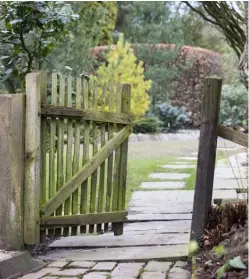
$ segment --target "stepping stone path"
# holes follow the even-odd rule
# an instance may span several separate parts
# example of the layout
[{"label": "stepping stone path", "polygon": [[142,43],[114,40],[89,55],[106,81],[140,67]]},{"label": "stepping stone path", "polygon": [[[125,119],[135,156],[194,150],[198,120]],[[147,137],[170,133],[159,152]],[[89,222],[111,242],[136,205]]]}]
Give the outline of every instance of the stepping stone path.
[{"label": "stepping stone path", "polygon": [[190,176],[189,174],[181,173],[151,173],[149,176],[149,178],[158,179],[179,180],[181,180]]},{"label": "stepping stone path", "polygon": [[184,188],[185,184],[184,182],[171,182],[173,181],[167,182],[167,181],[165,182],[142,182],[141,187],[140,185],[141,189],[175,189]]},{"label": "stepping stone path", "polygon": [[197,157],[178,157],[178,160],[191,161],[196,161],[197,159]]},{"label": "stepping stone path", "polygon": [[194,165],[163,165],[160,167],[167,169],[183,169],[181,170],[186,169],[191,169],[197,167]]},{"label": "stepping stone path", "polygon": [[[185,187],[184,178],[190,177],[188,173],[167,172],[167,170],[184,170],[194,168],[196,163],[196,157],[179,157],[177,162],[173,165],[160,166],[165,169],[165,173],[153,173],[149,174],[149,179],[163,179],[159,182],[143,182],[139,190],[133,193],[128,213],[128,220],[124,227],[124,235],[115,237],[112,232],[100,235],[73,236],[59,239],[50,244],[51,252],[41,258],[49,262],[48,267],[40,271],[23,276],[22,279],[60,279],[64,278],[97,279],[190,279],[192,274],[185,268],[187,259],[189,236],[191,224],[194,190],[178,190]],[[228,169],[228,165],[217,165],[214,185],[213,198],[237,198],[236,187],[228,172],[229,180],[223,175]]]}]

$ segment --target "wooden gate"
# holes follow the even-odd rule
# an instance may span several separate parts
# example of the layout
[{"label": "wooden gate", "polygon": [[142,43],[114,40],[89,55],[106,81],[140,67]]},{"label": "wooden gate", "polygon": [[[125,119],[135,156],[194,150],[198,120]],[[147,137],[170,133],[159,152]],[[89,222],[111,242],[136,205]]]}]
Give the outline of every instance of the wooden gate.
[{"label": "wooden gate", "polygon": [[39,72],[27,74],[26,83],[27,96],[26,139],[25,209],[24,232],[25,244],[37,244],[45,235],[56,236],[62,236],[75,235],[83,233],[102,233],[110,228],[110,223],[115,235],[121,235],[123,231],[123,223],[127,215],[125,208],[127,158],[128,146],[128,137],[131,132],[130,100],[131,96],[131,88],[129,84],[121,85],[112,84],[99,85],[95,82],[88,81],[80,77],[65,76],[54,73]]}]

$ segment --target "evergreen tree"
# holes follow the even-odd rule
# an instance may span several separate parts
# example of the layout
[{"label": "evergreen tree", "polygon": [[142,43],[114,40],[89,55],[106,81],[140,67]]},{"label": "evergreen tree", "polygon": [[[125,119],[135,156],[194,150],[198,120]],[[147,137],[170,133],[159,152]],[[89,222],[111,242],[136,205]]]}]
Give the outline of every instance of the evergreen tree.
[{"label": "evergreen tree", "polygon": [[[149,100],[148,91],[150,88],[151,84],[150,80],[145,80],[144,74],[144,70],[142,61],[138,61],[134,54],[132,49],[128,43],[124,42],[124,38],[122,33],[116,46],[113,46],[107,54],[107,65],[100,66],[95,77],[91,79],[95,79],[100,86],[100,88],[104,88],[104,84],[110,84],[112,81],[115,84],[124,84],[126,83],[131,84],[131,112],[135,118],[138,118],[144,115],[144,114],[148,109],[150,101]],[[107,90],[106,96],[109,97],[109,93]],[[103,93],[100,91],[100,97]]]},{"label": "evergreen tree", "polygon": [[150,91],[149,91],[151,99],[151,111],[154,112],[155,106],[156,104],[166,102],[170,102],[170,97],[172,94],[172,84],[174,80],[180,73],[181,69],[174,64],[179,52],[179,46],[174,46],[173,48],[167,47],[163,47],[159,49],[156,45],[151,45],[150,47],[142,45],[136,48],[137,55],[138,59],[144,61],[145,73],[145,78],[152,80],[152,85]]},{"label": "evergreen tree", "polygon": [[[183,44],[183,35],[181,27],[181,22],[177,16],[171,16],[173,15],[171,2],[119,2],[119,9],[117,24],[117,30],[121,30],[124,31],[125,36],[131,43],[141,43],[134,46],[138,59],[143,61],[145,66],[145,77],[152,80],[152,86],[149,93],[151,98],[152,112],[156,103],[169,102],[170,96],[172,92],[172,86],[174,79],[180,74],[181,69],[174,66],[174,62],[178,56],[179,50]],[[174,46],[163,48],[157,48],[156,45],[161,43],[170,44],[174,44]],[[174,14],[178,14],[176,10]]]}]

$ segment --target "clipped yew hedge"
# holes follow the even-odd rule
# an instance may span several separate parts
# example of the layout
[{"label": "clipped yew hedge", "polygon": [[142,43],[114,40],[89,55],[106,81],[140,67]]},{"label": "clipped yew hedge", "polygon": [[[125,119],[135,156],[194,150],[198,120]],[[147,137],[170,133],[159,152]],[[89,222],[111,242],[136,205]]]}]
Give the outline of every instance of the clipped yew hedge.
[{"label": "clipped yew hedge", "polygon": [[[222,77],[221,56],[216,52],[201,48],[187,46],[183,46],[180,50],[177,59],[175,60],[175,64],[185,68],[181,71],[181,75],[173,82],[173,94],[171,98],[171,104],[177,106],[183,107],[189,114],[193,127],[199,127],[200,123],[200,111],[202,99],[204,81],[205,77]],[[109,47],[107,46],[101,46],[93,49],[92,53],[96,58],[97,64],[105,62],[105,54]],[[158,49],[175,47],[174,45],[158,44]],[[137,45],[132,45],[135,52],[138,51]]]}]

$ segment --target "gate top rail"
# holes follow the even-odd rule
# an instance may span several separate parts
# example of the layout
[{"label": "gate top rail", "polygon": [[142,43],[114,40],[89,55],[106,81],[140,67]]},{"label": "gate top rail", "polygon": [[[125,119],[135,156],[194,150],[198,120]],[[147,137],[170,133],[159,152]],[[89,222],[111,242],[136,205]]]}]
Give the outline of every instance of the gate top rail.
[{"label": "gate top rail", "polygon": [[227,140],[229,140],[235,143],[245,147],[248,148],[248,134],[247,134],[240,132],[237,131],[223,125],[219,124],[218,127],[218,136],[219,136]]},{"label": "gate top rail", "polygon": [[129,115],[131,114],[100,111],[91,110],[87,109],[79,109],[68,107],[61,106],[47,105],[42,105],[41,110],[41,116],[48,117],[69,118],[86,120],[100,122],[108,123],[127,124],[131,124],[132,120],[131,115]]}]

